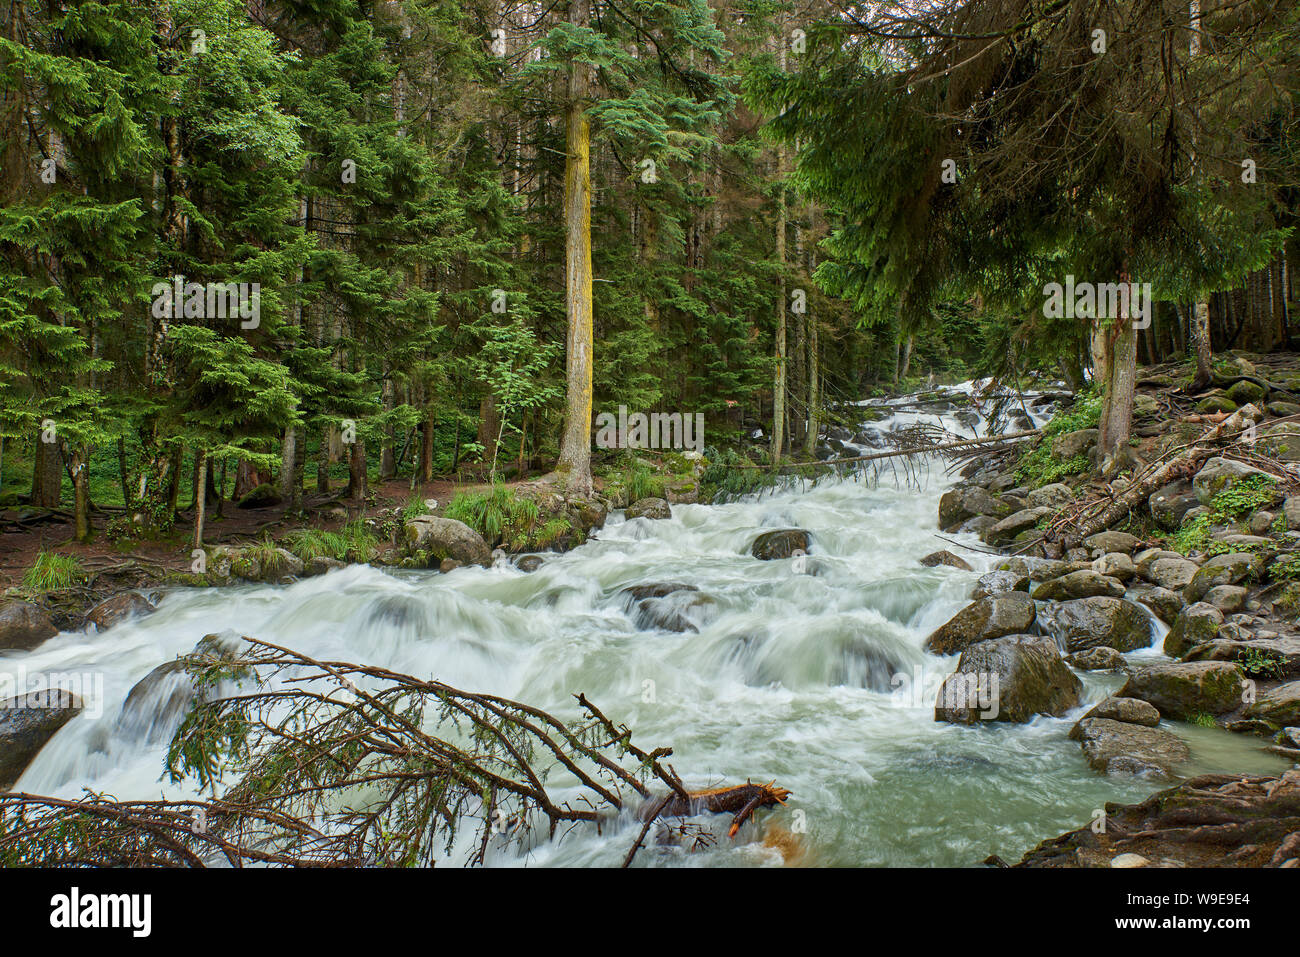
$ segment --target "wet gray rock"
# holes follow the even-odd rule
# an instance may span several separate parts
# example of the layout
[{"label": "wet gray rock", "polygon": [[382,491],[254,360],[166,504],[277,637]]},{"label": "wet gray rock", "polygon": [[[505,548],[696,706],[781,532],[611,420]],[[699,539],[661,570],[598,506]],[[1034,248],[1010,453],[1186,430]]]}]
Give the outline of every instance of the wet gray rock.
[{"label": "wet gray rock", "polygon": [[1077,653],[1066,656],[1066,662],[1076,668],[1086,671],[1111,670],[1122,670],[1127,666],[1127,661],[1121,653],[1112,648],[1101,646],[1086,649]]},{"label": "wet gray rock", "polygon": [[1036,608],[1030,596],[1022,592],[1012,592],[983,598],[967,606],[929,636],[924,646],[930,653],[945,655],[961,651],[971,643],[1012,634],[1023,634],[1032,627],[1036,616]]},{"label": "wet gray rock", "polygon": [[1034,599],[1042,601],[1059,601],[1097,596],[1107,596],[1122,598],[1126,592],[1124,586],[1119,580],[1105,576],[1091,570],[1081,570],[1047,581],[1036,587],[1032,593]]},{"label": "wet gray rock", "polygon": [[716,610],[714,600],[700,592],[695,586],[679,583],[652,583],[623,589],[620,593],[625,611],[633,620],[638,629],[697,633],[699,629]]},{"label": "wet gray rock", "polygon": [[1086,713],[1081,720],[1096,719],[1106,719],[1152,727],[1156,727],[1160,722],[1160,713],[1153,705],[1140,699],[1111,696],[1100,702]]},{"label": "wet gray rock", "polygon": [[655,520],[667,519],[671,518],[671,509],[669,503],[661,498],[646,498],[637,501],[627,507],[625,511],[625,517],[629,520],[637,518],[645,518]]},{"label": "wet gray rock", "polygon": [[9,650],[25,651],[33,649],[58,632],[50,617],[43,609],[29,602],[18,600],[0,602],[0,651]]},{"label": "wet gray rock", "polygon": [[1070,732],[1069,737],[1081,743],[1085,759],[1091,768],[1105,775],[1127,774],[1171,778],[1176,776],[1178,768],[1190,758],[1190,751],[1180,738],[1170,731],[1101,717],[1082,719]]},{"label": "wet gray rock", "polygon": [[86,615],[87,623],[94,626],[97,631],[101,632],[124,620],[133,617],[140,617],[150,614],[156,610],[153,604],[136,592],[124,592],[104,600],[93,607]]},{"label": "wet gray rock", "polygon": [[515,566],[524,572],[529,573],[535,571],[544,564],[544,560],[542,556],[531,554],[520,556],[514,560]]},{"label": "wet gray rock", "polygon": [[1004,594],[1016,591],[1027,591],[1030,584],[1030,579],[1027,574],[1013,571],[1002,570],[987,573],[978,578],[970,597],[975,599]]},{"label": "wet gray rock", "polygon": [[[180,658],[158,665],[131,688],[123,704],[116,723],[118,731],[127,737],[153,744],[169,740],[193,703],[209,700],[221,692],[217,689],[207,689],[201,694],[196,690],[194,679]],[[217,659],[225,663],[233,663],[239,654],[243,643],[227,635],[209,634],[199,641],[191,653]]]},{"label": "wet gray rock", "polygon": [[996,545],[1010,543],[1019,533],[1036,529],[1039,522],[1054,514],[1054,510],[1047,507],[1038,507],[1020,510],[1000,520],[986,531],[983,539],[990,544]]},{"label": "wet gray rock", "polygon": [[811,534],[801,529],[783,529],[760,534],[751,545],[751,555],[760,560],[778,560],[792,557],[796,551],[807,553],[811,544]]},{"label": "wet gray rock", "polygon": [[1043,636],[1010,635],[972,643],[963,652],[956,671],[945,680],[936,701],[935,720],[953,723],[971,724],[986,720],[1019,723],[1029,722],[1036,715],[1062,716],[1080,703],[1082,684],[1066,665],[1053,642]]},{"label": "wet gray rock", "polygon": [[1010,513],[1010,508],[1001,502],[991,492],[977,486],[959,486],[944,493],[939,502],[939,525],[942,530],[950,531],[973,517],[985,515],[1001,519]]},{"label": "wet gray rock", "polygon": [[1144,606],[1163,622],[1172,623],[1182,611],[1185,603],[1180,594],[1160,586],[1148,584],[1138,584],[1130,587],[1126,594],[1127,598]]},{"label": "wet gray rock", "polygon": [[1150,646],[1152,638],[1152,623],[1146,612],[1138,605],[1125,599],[1107,596],[1096,596],[1087,598],[1069,600],[1046,606],[1039,611],[1038,622],[1039,629],[1054,638],[1062,648],[1071,653],[1094,647],[1111,647],[1123,653]]},{"label": "wet gray rock", "polygon": [[423,551],[428,554],[430,567],[440,564],[443,559],[450,558],[467,565],[492,566],[491,550],[483,537],[467,525],[457,520],[427,515],[414,517],[404,526],[403,534],[408,547],[414,551]]},{"label": "wet gray rock", "polygon": [[946,550],[941,550],[926,555],[919,560],[919,564],[925,567],[936,567],[940,565],[952,567],[967,571],[973,570],[969,564],[956,555]]},{"label": "wet gray rock", "polygon": [[66,724],[85,707],[79,698],[64,689],[31,692],[0,702],[0,793],[11,789],[46,744]]},{"label": "wet gray rock", "polygon": [[1153,704],[1164,717],[1180,720],[1190,720],[1201,715],[1222,715],[1235,710],[1242,705],[1242,673],[1236,665],[1223,662],[1202,662],[1152,663],[1133,670],[1118,696],[1139,698]]},{"label": "wet gray rock", "polygon": [[1212,640],[1217,637],[1219,629],[1223,622],[1223,612],[1209,603],[1199,602],[1187,606],[1178,614],[1165,638],[1163,645],[1164,652],[1171,657],[1180,658],[1195,646]]}]

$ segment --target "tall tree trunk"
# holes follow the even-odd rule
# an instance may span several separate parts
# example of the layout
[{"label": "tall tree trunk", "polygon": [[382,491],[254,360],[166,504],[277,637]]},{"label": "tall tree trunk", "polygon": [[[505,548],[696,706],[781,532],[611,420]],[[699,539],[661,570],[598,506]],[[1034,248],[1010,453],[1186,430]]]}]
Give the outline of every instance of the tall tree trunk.
[{"label": "tall tree trunk", "polygon": [[[1189,337],[1194,348],[1196,369],[1191,388],[1195,390],[1203,388],[1209,384],[1212,378],[1212,350],[1208,299],[1197,299],[1193,306],[1189,331]],[[1200,36],[1201,0],[1190,0],[1190,27],[1189,54],[1192,59],[1200,54]],[[1191,158],[1191,167],[1194,174],[1196,167],[1196,154],[1193,146]]]},{"label": "tall tree trunk", "polygon": [[346,497],[353,501],[364,502],[367,491],[367,468],[364,441],[358,436],[351,445],[349,461],[349,482],[347,488]]},{"label": "tall tree trunk", "polygon": [[[204,527],[206,516],[207,496],[205,487],[200,494],[196,494],[195,507],[194,532],[192,543],[194,549],[202,548]],[[208,472],[208,455],[206,449],[198,449],[196,453],[196,473],[201,484],[206,485],[206,476]]]},{"label": "tall tree trunk", "polygon": [[[567,346],[566,366],[567,388],[565,421],[557,471],[564,473],[567,493],[588,498],[593,490],[590,461],[594,339],[592,293],[590,126],[586,111],[591,82],[589,65],[575,61],[570,64],[567,83],[564,212],[565,217]],[[568,22],[578,28],[588,28],[590,20],[590,0],[570,0]]]},{"label": "tall tree trunk", "polygon": [[58,441],[46,442],[43,435],[38,435],[35,450],[31,502],[33,506],[44,508],[56,508],[60,505],[62,476],[62,455]]},{"label": "tall tree trunk", "polygon": [[74,536],[78,542],[86,543],[92,540],[92,530],[89,516],[90,501],[87,464],[89,451],[85,446],[68,446],[68,464],[74,492]]},{"label": "tall tree trunk", "polygon": [[[778,287],[776,325],[774,349],[775,353],[772,444],[771,449],[771,461],[779,464],[783,456],[785,441],[787,355],[787,291],[785,279],[787,213],[784,181],[778,183],[775,231],[775,261],[778,271]],[[776,175],[779,180],[783,180],[785,163],[784,147],[777,147]]]},{"label": "tall tree trunk", "polygon": [[434,413],[431,407],[426,412],[425,420],[422,427],[421,446],[420,476],[423,483],[431,483],[433,476],[433,461],[435,429],[434,424]]}]

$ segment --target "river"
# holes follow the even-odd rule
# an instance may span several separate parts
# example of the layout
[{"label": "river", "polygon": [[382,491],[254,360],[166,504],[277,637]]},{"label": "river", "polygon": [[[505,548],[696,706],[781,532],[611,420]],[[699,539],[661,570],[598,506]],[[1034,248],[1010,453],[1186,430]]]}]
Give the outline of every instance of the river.
[{"label": "river", "polygon": [[[594,540],[525,574],[507,563],[440,574],[354,566],[290,585],[169,590],[154,613],[99,634],[63,633],[29,653],[0,659],[0,671],[87,673],[102,679],[102,699],[90,714],[70,721],[42,751],[15,789],[71,797],[88,787],[124,799],[192,794],[162,777],[164,740],[177,718],[162,705],[168,688],[161,685],[146,716],[121,714],[127,692],[144,676],[214,631],[251,635],[325,658],[368,662],[468,689],[499,693],[566,716],[577,716],[573,695],[583,692],[609,716],[628,725],[640,747],[672,746],[671,762],[691,788],[770,779],[794,792],[787,807],[760,815],[734,842],[725,838],[725,820],[714,821],[718,845],[701,853],[654,845],[638,854],[637,865],[974,865],[993,852],[1012,860],[1044,838],[1086,823],[1106,801],[1137,801],[1165,784],[1140,778],[1100,777],[1066,734],[1083,709],[1061,719],[1039,718],[1027,725],[955,726],[933,720],[933,689],[957,662],[922,652],[925,636],[963,606],[976,576],[991,567],[994,557],[955,548],[936,536],[937,499],[950,480],[935,463],[909,488],[859,477],[724,505],[676,505],[671,519],[624,521],[617,511]],[[637,830],[631,821],[601,835],[580,828],[559,841],[494,849],[489,864],[535,866],[618,865]],[[688,582],[711,600],[687,609],[699,633],[638,629],[618,592],[627,586],[656,582]],[[1193,750],[1192,770],[1275,771],[1287,766],[1247,737],[1176,725]],[[806,561],[756,561],[748,548],[759,531],[796,526],[811,531],[814,544]],[[976,570],[921,567],[917,560],[940,547],[960,551]],[[1085,672],[1086,699],[1094,702],[1119,686],[1122,676]],[[976,547],[974,535],[949,536]]]}]

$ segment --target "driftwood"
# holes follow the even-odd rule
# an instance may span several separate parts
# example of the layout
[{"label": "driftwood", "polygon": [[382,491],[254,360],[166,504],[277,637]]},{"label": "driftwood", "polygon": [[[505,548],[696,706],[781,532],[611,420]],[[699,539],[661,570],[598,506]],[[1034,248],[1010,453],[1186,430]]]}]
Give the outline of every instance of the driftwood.
[{"label": "driftwood", "polygon": [[646,835],[655,822],[666,817],[684,817],[704,813],[733,813],[733,818],[728,830],[728,837],[733,839],[747,819],[759,808],[785,803],[791,792],[770,782],[765,785],[757,785],[747,781],[744,785],[692,791],[669,791],[644,806],[638,816],[645,822],[621,866],[627,868],[640,848],[644,846]]}]

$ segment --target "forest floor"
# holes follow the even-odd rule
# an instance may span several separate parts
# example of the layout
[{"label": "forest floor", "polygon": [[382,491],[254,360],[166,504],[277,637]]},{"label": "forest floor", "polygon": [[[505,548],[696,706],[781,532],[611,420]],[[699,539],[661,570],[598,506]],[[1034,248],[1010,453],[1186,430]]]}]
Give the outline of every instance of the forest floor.
[{"label": "forest floor", "polygon": [[[104,525],[122,514],[120,510],[93,512],[94,539],[88,544],[76,543],[71,519],[60,511],[35,519],[25,507],[0,511],[0,591],[19,584],[42,550],[77,558],[91,574],[134,562],[143,562],[162,571],[183,572],[189,570],[193,509],[181,510],[175,530],[166,538],[114,541],[104,534]],[[303,513],[288,515],[283,505],[252,509],[239,509],[232,501],[223,504],[221,517],[210,511],[205,526],[204,545],[245,544],[268,536],[277,539],[292,530],[306,527],[335,532],[345,523],[362,515],[380,515],[402,507],[414,496],[439,502],[434,512],[440,515],[456,492],[478,492],[491,488],[488,482],[463,482],[451,477],[437,477],[413,490],[408,479],[395,479],[370,485],[370,497],[364,509],[357,503],[340,498],[339,493],[306,495]],[[537,479],[533,476],[501,483],[512,488]]]}]

